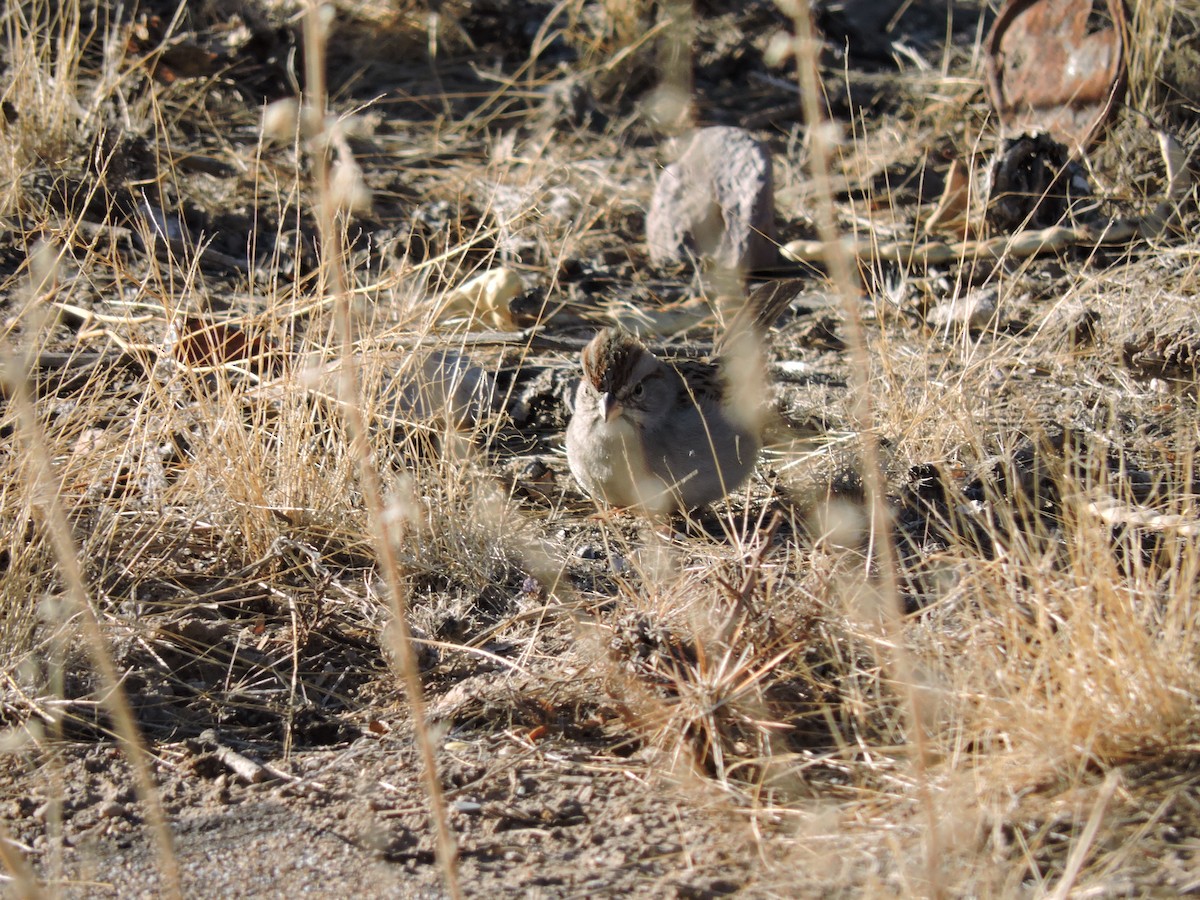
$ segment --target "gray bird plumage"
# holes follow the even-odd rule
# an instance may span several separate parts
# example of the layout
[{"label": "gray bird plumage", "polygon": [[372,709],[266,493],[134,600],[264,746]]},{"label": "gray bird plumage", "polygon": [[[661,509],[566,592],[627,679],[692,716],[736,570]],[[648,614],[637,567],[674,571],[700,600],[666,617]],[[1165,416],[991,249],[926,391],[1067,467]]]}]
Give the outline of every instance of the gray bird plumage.
[{"label": "gray bird plumage", "polygon": [[751,421],[729,407],[726,378],[720,364],[690,360],[667,362],[656,357],[638,339],[620,329],[610,328],[598,334],[582,352],[583,374],[576,393],[574,413],[565,438],[571,471],[589,496],[608,504],[655,514],[691,509],[720,499],[746,481],[755,464],[761,440]]}]

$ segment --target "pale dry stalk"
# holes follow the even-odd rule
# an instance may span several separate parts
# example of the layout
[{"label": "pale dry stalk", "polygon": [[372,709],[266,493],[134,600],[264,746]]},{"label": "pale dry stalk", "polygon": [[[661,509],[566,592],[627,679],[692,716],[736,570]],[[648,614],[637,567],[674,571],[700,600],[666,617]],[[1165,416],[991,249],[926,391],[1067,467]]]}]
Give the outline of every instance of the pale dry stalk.
[{"label": "pale dry stalk", "polygon": [[72,532],[49,462],[51,457],[28,392],[28,379],[22,374],[11,387],[31,465],[33,487],[66,587],[66,598],[80,621],[88,652],[104,686],[104,691],[100,699],[115,724],[117,735],[131,767],[139,797],[144,806],[154,841],[163,883],[162,888],[165,897],[182,898],[179,869],[164,809],[151,772],[149,757],[138,730],[132,709],[121,685],[120,676],[90,601],[84,573]]},{"label": "pale dry stalk", "polygon": [[929,890],[935,898],[945,894],[939,875],[940,853],[937,834],[938,818],[929,784],[929,740],[913,666],[900,629],[903,607],[896,579],[897,562],[893,546],[883,475],[870,400],[871,367],[865,332],[859,312],[859,293],[847,249],[840,239],[836,223],[830,171],[832,166],[830,133],[819,102],[823,92],[818,76],[819,43],[813,27],[810,0],[798,0],[793,9],[796,38],[795,52],[804,118],[807,126],[812,157],[810,173],[814,182],[818,231],[826,249],[825,259],[846,319],[853,400],[849,410],[862,447],[864,481],[870,506],[869,547],[863,577],[868,578],[873,559],[877,562],[882,600],[880,608],[889,643],[894,649],[889,662],[902,693],[908,721],[907,732],[912,735],[916,751],[913,758],[919,796],[927,818],[926,841],[926,874]]},{"label": "pale dry stalk", "polygon": [[[422,778],[429,799],[437,836],[436,853],[448,894],[454,898],[461,896],[457,872],[457,850],[450,828],[438,771],[434,738],[428,727],[422,682],[408,619],[408,611],[396,549],[401,537],[402,523],[387,517],[379,474],[373,460],[359,386],[358,366],[354,351],[352,298],[347,285],[331,187],[329,158],[323,146],[315,154],[318,201],[317,211],[321,242],[321,285],[325,293],[332,293],[341,354],[340,401],[351,437],[351,451],[360,472],[361,487],[381,568],[386,584],[393,626],[385,631],[391,638],[393,652],[403,675],[416,740],[422,761]],[[312,111],[317,122],[325,123],[326,110],[324,6],[315,0],[308,0],[304,24],[304,40],[306,63],[306,108]]]}]

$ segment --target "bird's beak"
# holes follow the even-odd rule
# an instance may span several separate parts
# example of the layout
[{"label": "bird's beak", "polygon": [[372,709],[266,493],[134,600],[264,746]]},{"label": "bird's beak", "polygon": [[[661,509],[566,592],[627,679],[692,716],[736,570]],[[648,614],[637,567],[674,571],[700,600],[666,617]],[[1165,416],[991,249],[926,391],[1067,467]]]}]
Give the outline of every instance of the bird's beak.
[{"label": "bird's beak", "polygon": [[620,403],[616,400],[611,392],[605,392],[600,395],[599,402],[600,410],[605,422],[609,422],[620,413],[623,408]]}]

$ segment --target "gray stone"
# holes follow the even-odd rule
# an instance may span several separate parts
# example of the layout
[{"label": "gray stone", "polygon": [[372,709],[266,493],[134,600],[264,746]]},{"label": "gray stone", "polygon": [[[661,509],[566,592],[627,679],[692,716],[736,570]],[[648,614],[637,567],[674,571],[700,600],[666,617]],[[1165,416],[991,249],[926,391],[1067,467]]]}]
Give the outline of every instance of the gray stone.
[{"label": "gray stone", "polygon": [[458,427],[473,427],[479,424],[495,406],[496,396],[492,376],[469,357],[452,349],[434,350],[424,361],[421,372],[405,381],[393,408],[398,413],[411,415],[417,418],[443,421]]},{"label": "gray stone", "polygon": [[721,267],[745,272],[775,265],[777,258],[774,222],[772,163],[768,148],[739,127],[709,127],[697,132],[679,160],[663,169],[647,217],[647,237],[652,261],[658,264],[681,261],[697,255]]},{"label": "gray stone", "polygon": [[989,327],[995,320],[998,310],[998,295],[996,290],[988,288],[970,291],[966,294],[943,301],[933,308],[927,315],[927,323],[931,326],[942,330],[959,331],[977,331]]}]

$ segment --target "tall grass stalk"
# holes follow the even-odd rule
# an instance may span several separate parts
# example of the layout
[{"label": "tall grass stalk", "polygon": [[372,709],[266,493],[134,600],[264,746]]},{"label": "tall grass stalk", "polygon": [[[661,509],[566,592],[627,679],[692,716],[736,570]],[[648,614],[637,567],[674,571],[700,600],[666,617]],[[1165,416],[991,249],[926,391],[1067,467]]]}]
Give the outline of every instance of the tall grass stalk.
[{"label": "tall grass stalk", "polygon": [[837,229],[831,179],[832,153],[831,128],[823,112],[823,88],[818,77],[819,42],[813,26],[813,11],[808,0],[798,0],[793,18],[795,29],[795,51],[804,119],[807,126],[811,159],[810,174],[815,184],[816,216],[819,234],[826,248],[826,261],[847,325],[852,397],[849,409],[861,443],[863,476],[869,507],[868,549],[863,570],[863,583],[873,580],[872,571],[877,571],[879,602],[877,608],[888,637],[891,658],[880,661],[894,672],[893,683],[900,689],[907,711],[907,731],[916,748],[913,759],[919,794],[927,821],[925,854],[928,889],[934,897],[944,894],[939,873],[938,814],[928,779],[929,740],[919,687],[900,626],[904,611],[897,580],[897,564],[886,497],[886,484],[881,463],[871,400],[871,366],[867,341],[860,314],[860,293],[849,255]]},{"label": "tall grass stalk", "polygon": [[[385,633],[391,637],[392,650],[402,672],[415,735],[422,762],[422,778],[429,801],[436,832],[436,854],[448,894],[455,899],[461,896],[457,871],[457,848],[450,828],[440,779],[434,737],[428,723],[418,659],[408,620],[409,612],[397,548],[404,536],[403,516],[390,515],[385,505],[380,477],[371,451],[355,352],[351,294],[347,283],[341,237],[336,220],[337,203],[332,190],[328,150],[321,146],[316,153],[316,173],[318,193],[318,224],[321,241],[323,285],[334,297],[334,315],[341,348],[340,398],[351,439],[351,452],[356,460],[376,550],[387,588],[392,623]],[[308,0],[303,30],[306,64],[305,106],[323,126],[326,115],[325,51],[328,23],[323,17],[333,9],[314,0]]]}]

